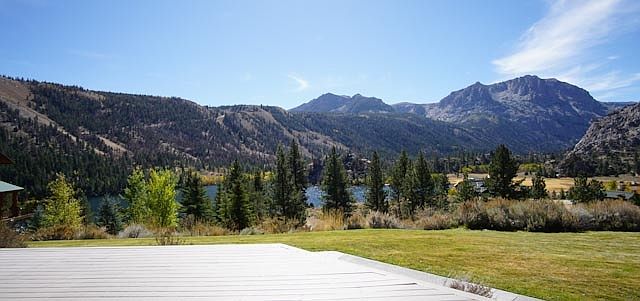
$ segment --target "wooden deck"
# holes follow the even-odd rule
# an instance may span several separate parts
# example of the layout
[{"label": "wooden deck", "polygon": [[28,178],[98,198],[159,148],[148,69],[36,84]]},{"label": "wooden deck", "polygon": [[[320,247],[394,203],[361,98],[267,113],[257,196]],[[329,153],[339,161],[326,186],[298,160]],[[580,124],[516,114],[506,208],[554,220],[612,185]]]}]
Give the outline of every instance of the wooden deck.
[{"label": "wooden deck", "polygon": [[37,300],[52,299],[75,300],[317,300],[487,300],[480,297],[441,286],[420,281],[402,274],[377,269],[371,266],[341,260],[334,252],[310,252],[280,244],[263,244],[259,245],[229,245],[141,247],[84,248],[4,249],[0,249],[0,300]]}]

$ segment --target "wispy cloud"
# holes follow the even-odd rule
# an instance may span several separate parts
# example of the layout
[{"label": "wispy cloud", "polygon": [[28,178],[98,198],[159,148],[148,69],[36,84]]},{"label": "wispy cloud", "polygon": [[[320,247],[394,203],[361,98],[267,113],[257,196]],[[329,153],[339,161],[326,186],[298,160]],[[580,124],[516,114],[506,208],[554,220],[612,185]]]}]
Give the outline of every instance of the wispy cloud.
[{"label": "wispy cloud", "polygon": [[606,91],[628,86],[636,83],[635,75],[628,75],[616,70],[608,70],[606,63],[616,60],[618,56],[613,54],[603,55],[596,59],[591,51],[596,46],[607,43],[624,32],[638,26],[637,17],[628,18],[638,11],[638,5],[624,0],[592,0],[578,1],[562,0],[551,4],[548,14],[534,24],[523,34],[514,51],[506,56],[493,61],[498,73],[510,77],[528,74],[535,74],[546,77],[554,77],[580,85],[591,91]]},{"label": "wispy cloud", "polygon": [[294,91],[298,92],[303,91],[309,88],[311,86],[310,85],[309,81],[296,74],[292,73],[291,73],[287,75],[288,77],[289,78],[296,82],[297,86],[295,90]]},{"label": "wispy cloud", "polygon": [[92,51],[77,49],[71,49],[67,51],[69,52],[68,53],[75,56],[84,58],[89,59],[98,60],[102,60],[110,58],[110,56],[104,53]]}]

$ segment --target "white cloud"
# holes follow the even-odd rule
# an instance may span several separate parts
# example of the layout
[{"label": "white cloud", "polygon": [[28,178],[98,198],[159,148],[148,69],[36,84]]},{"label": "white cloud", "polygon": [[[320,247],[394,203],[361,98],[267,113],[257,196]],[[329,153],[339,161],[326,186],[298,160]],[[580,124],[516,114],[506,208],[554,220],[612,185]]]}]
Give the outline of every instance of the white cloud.
[{"label": "white cloud", "polygon": [[309,88],[310,86],[309,81],[306,80],[300,76],[292,73],[288,75],[289,78],[293,80],[297,83],[297,86],[295,90],[294,91],[298,92],[303,91]]},{"label": "white cloud", "polygon": [[602,55],[595,60],[592,51],[595,46],[607,43],[617,36],[638,25],[638,18],[633,13],[638,11],[638,5],[624,0],[591,0],[579,1],[561,0],[551,4],[549,11],[544,17],[530,27],[522,36],[514,51],[506,56],[493,61],[498,73],[509,77],[520,76],[526,74],[535,74],[545,77],[552,77],[579,85],[590,91],[606,91],[629,86],[638,83],[637,74],[624,74],[618,70],[610,70],[606,64],[618,59],[617,55]]}]

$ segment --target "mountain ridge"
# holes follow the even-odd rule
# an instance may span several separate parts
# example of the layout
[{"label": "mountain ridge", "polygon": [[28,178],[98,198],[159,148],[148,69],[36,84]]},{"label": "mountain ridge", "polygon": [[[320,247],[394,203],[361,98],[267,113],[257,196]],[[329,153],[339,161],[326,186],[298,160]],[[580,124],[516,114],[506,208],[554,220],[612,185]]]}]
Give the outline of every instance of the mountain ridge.
[{"label": "mountain ridge", "polygon": [[380,98],[362,96],[361,94],[356,94],[352,96],[337,95],[330,93],[325,93],[317,98],[289,110],[293,112],[328,112],[349,113],[353,113],[357,114],[362,113],[387,113],[394,112],[393,107],[385,103]]},{"label": "mountain ridge", "polygon": [[[487,135],[500,136],[509,136],[512,140],[529,145],[534,144],[541,145],[540,149],[565,149],[570,147],[581,138],[586,131],[591,120],[604,116],[609,112],[620,109],[624,104],[598,102],[584,89],[556,79],[542,79],[532,74],[501,82],[487,85],[477,82],[465,88],[454,91],[436,103],[418,104],[404,102],[391,105],[393,112],[387,110],[383,113],[414,114],[428,118],[452,123],[482,131]],[[318,103],[325,99],[320,97],[300,106],[313,108],[314,111],[335,112],[339,104],[332,104],[331,108]],[[348,111],[354,114],[367,113],[372,110],[360,111],[352,109]],[[518,137],[524,134],[527,137]]]}]

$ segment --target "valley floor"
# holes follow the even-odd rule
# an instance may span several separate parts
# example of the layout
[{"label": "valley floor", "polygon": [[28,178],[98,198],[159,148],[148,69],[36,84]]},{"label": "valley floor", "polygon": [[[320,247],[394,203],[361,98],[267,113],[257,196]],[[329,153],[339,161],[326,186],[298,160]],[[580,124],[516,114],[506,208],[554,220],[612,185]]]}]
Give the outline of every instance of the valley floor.
[{"label": "valley floor", "polygon": [[[611,232],[563,233],[546,233],[474,231],[460,229],[437,231],[409,230],[387,230],[370,229],[359,230],[244,236],[184,237],[185,242],[191,244],[252,243],[283,243],[313,251],[334,250],[436,274],[453,277],[470,276],[472,280],[481,282],[491,287],[548,300],[640,300],[640,233]],[[28,247],[103,246],[117,246],[152,245],[156,243],[154,238],[137,239],[82,240],[33,242]]]}]

